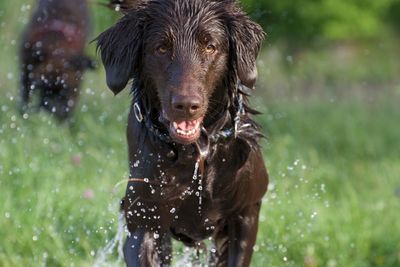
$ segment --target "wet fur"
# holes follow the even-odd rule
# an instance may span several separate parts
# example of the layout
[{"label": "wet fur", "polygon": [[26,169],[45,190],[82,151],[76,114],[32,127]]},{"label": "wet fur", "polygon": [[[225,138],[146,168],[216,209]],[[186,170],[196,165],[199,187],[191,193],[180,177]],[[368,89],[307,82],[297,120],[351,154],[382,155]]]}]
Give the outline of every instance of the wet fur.
[{"label": "wet fur", "polygon": [[[133,102],[140,105],[145,121],[139,122],[134,112],[133,104],[128,120],[127,136],[129,149],[130,176],[123,204],[127,225],[131,234],[125,245],[125,259],[128,266],[168,266],[171,262],[171,236],[189,246],[196,246],[207,237],[213,237],[216,251],[210,258],[210,266],[249,266],[257,232],[258,218],[262,198],[267,189],[268,177],[258,143],[261,134],[258,126],[250,117],[254,112],[247,104],[247,92],[254,87],[257,73],[255,62],[263,37],[263,30],[244,14],[234,1],[186,0],[151,0],[143,1],[132,7],[120,21],[98,37],[98,44],[107,75],[107,84],[114,93],[119,93],[132,78]],[[170,133],[161,118],[165,112],[168,119],[191,118],[170,109],[170,99],[182,94],[201,98],[201,109],[195,116],[205,115],[203,123],[206,135],[203,139],[208,141],[208,149],[201,181],[202,191],[192,180],[194,169],[199,156],[199,143],[188,145],[162,139]],[[203,34],[208,34],[216,45],[219,52],[211,57],[204,57],[204,47],[201,42]],[[168,57],[156,55],[157,47],[164,42],[171,42]],[[221,131],[234,128],[236,118],[240,118],[235,134],[224,138],[215,138]],[[241,99],[243,99],[243,113],[239,114]],[[195,192],[202,195],[201,206]],[[188,195],[184,193],[191,190],[194,194]],[[157,133],[150,127],[157,128]]]}]

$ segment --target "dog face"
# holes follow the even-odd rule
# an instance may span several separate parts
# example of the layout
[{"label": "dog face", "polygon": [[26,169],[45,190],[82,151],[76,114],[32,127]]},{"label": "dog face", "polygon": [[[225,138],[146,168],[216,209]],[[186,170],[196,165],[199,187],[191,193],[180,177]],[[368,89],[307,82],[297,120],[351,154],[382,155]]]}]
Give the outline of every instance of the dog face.
[{"label": "dog face", "polygon": [[227,90],[224,85],[230,72],[250,88],[254,86],[256,75],[255,61],[263,35],[261,28],[247,17],[235,6],[234,1],[166,0],[145,1],[134,8],[117,24],[99,36],[98,43],[106,69],[108,86],[116,93],[122,90],[130,78],[136,78],[143,90],[153,90],[159,101],[159,116],[167,127],[170,135],[177,143],[188,144],[195,142],[199,138],[201,126],[209,108],[214,90]]},{"label": "dog face", "polygon": [[[211,10],[198,10],[197,7],[189,4],[178,7],[177,2],[167,1],[164,3],[158,3],[160,7],[151,9],[148,16],[151,22],[147,26],[146,31],[143,37],[144,41],[143,49],[144,53],[143,62],[143,76],[149,83],[154,85],[161,104],[161,114],[163,121],[167,123],[170,136],[177,142],[186,144],[196,141],[200,134],[200,127],[207,110],[210,97],[217,86],[221,83],[226,71],[228,60],[228,47],[227,34],[222,20]],[[180,20],[174,20],[177,16]]]}]

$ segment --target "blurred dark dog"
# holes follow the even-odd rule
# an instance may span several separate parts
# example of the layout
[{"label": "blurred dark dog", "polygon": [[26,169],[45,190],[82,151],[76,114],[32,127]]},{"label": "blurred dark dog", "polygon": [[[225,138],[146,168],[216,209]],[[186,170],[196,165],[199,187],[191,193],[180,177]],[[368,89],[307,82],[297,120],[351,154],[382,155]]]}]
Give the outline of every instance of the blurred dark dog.
[{"label": "blurred dark dog", "polygon": [[31,96],[34,91],[39,91],[40,97],[39,107],[44,108],[52,113],[61,121],[69,117],[77,103],[83,73],[86,69],[95,67],[95,62],[83,53],[90,30],[90,21],[87,1],[83,0],[39,0],[37,8],[23,34],[21,48],[21,87],[20,91],[21,103],[21,112],[27,112]]},{"label": "blurred dark dog", "polygon": [[255,84],[257,75],[256,60],[264,34],[260,26],[251,20],[238,6],[234,0],[164,0],[116,1],[110,3],[119,5],[125,15],[121,20],[98,37],[98,44],[106,71],[108,87],[116,94],[123,90],[131,79],[133,100],[128,121],[127,133],[130,163],[130,177],[122,205],[130,234],[125,245],[125,259],[128,266],[170,266],[172,255],[171,237],[179,240],[188,246],[201,246],[202,240],[211,237],[215,246],[211,251],[208,266],[249,266],[257,234],[258,220],[262,198],[267,189],[268,177],[258,142],[262,135],[258,126],[251,118],[256,112],[249,107],[247,98]]}]

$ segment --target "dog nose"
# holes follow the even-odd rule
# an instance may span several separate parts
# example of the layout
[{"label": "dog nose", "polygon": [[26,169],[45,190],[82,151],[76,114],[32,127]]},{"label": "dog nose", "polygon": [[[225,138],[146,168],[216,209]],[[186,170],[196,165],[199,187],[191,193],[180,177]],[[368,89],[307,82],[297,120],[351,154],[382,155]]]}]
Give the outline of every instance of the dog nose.
[{"label": "dog nose", "polygon": [[172,106],[175,111],[189,115],[193,116],[194,115],[199,111],[200,111],[201,105],[201,100],[199,97],[193,96],[174,96],[172,100]]}]

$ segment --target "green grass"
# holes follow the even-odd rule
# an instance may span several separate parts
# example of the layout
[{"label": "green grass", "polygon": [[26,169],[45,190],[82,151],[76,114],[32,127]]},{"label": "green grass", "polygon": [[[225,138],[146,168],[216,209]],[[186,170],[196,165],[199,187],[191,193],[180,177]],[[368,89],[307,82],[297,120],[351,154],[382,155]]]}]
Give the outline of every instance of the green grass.
[{"label": "green grass", "polygon": [[263,206],[262,223],[259,239],[259,259],[254,266],[333,266],[400,266],[400,224],[398,211],[400,207],[400,161],[400,128],[397,122],[400,112],[400,108],[395,99],[372,103],[367,103],[358,101],[316,102],[277,104],[271,104],[263,121],[265,127],[269,132],[269,141],[265,149],[265,159],[270,168],[271,178],[273,186],[269,192]]},{"label": "green grass", "polygon": [[[270,102],[260,119],[268,136],[263,145],[265,158],[271,177],[271,188],[264,200],[257,246],[252,266],[400,266],[400,157],[400,127],[398,120],[400,113],[399,99],[392,98],[368,103],[357,100],[283,102]],[[89,74],[83,87],[80,104],[71,127],[61,126],[45,113],[33,114],[24,120],[16,111],[16,79],[9,80],[1,75],[0,124],[0,217],[1,226],[0,266],[39,266],[45,262],[50,266],[90,266],[96,258],[92,255],[115,235],[118,201],[124,190],[124,184],[115,188],[116,184],[127,177],[127,159],[125,129],[129,97],[127,91],[116,98],[106,89],[102,72]],[[84,193],[90,189],[95,197],[87,199]]]},{"label": "green grass", "polygon": [[[82,262],[90,262],[92,258],[89,254],[100,248],[115,231],[114,221],[117,217],[118,202],[124,191],[123,185],[114,189],[115,184],[127,177],[126,141],[124,136],[128,103],[126,95],[114,99],[106,90],[101,97],[101,90],[93,91],[87,89],[82,92],[81,104],[71,127],[61,126],[46,114],[35,114],[24,120],[16,111],[16,101],[4,96],[0,101],[0,182],[1,193],[0,200],[2,204],[0,208],[0,238],[7,241],[0,248],[0,266],[40,266],[46,255],[48,266],[69,266],[73,263],[77,266],[82,266]],[[93,191],[94,195],[92,199],[84,197],[87,191]],[[9,94],[16,94],[15,84],[9,83],[15,91]]]},{"label": "green grass", "polygon": [[[260,228],[252,266],[359,267],[400,267],[400,105],[399,82],[394,78],[398,68],[394,55],[389,61],[378,62],[379,53],[384,54],[383,49],[375,56],[363,58],[362,64],[355,60],[342,68],[336,63],[329,67],[333,56],[327,52],[310,54],[295,59],[294,66],[284,74],[274,57],[278,50],[271,48],[272,53],[263,55],[260,61],[260,97],[255,102],[265,113],[258,118],[269,138],[263,142],[265,160],[270,172],[271,186],[265,198],[260,219]],[[128,91],[116,97],[106,88],[102,71],[87,74],[82,90],[79,106],[71,126],[59,125],[46,113],[32,114],[26,119],[17,113],[18,77],[15,52],[19,31],[23,24],[25,11],[18,10],[13,13],[3,13],[0,42],[0,160],[0,266],[92,266],[97,252],[116,234],[118,202],[124,191],[124,184],[116,185],[128,177],[127,150],[125,131],[129,100]],[[351,81],[361,88],[356,95],[345,91],[352,91]],[[380,93],[370,91],[371,83]],[[1,2],[0,9],[9,3]],[[21,18],[15,22],[13,16]],[[288,84],[281,83],[287,78]]]}]

